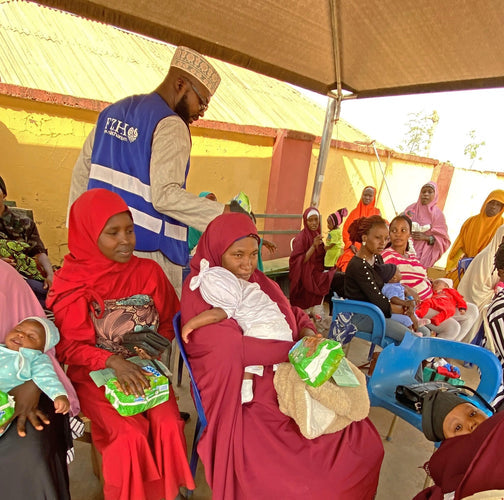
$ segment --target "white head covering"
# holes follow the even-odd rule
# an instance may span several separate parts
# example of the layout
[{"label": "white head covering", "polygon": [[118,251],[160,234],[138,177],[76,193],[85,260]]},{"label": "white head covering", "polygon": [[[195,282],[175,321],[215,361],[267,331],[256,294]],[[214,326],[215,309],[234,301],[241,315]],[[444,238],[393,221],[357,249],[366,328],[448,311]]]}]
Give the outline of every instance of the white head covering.
[{"label": "white head covering", "polygon": [[180,45],[176,50],[172,59],[170,67],[175,67],[181,69],[195,78],[209,91],[210,95],[213,95],[219,86],[221,79],[215,68],[210,63],[207,59],[197,52],[189,48]]},{"label": "white head covering", "polygon": [[46,318],[33,316],[24,319],[29,320],[35,321],[41,324],[45,331],[45,341],[44,352],[46,352],[53,347],[59,342],[60,338],[59,332],[55,324],[50,320]]},{"label": "white head covering", "polygon": [[436,281],[441,281],[448,285],[449,288],[453,288],[453,280],[449,278],[436,278],[435,282]]}]

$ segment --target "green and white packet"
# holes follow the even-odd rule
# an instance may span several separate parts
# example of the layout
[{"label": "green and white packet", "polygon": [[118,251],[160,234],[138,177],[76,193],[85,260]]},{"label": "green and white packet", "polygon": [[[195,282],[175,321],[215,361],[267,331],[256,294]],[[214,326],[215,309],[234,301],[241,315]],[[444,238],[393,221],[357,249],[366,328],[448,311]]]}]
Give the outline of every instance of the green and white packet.
[{"label": "green and white packet", "polygon": [[152,376],[147,377],[150,383],[150,388],[144,390],[144,396],[126,395],[121,389],[118,383],[113,370],[107,369],[90,372],[90,376],[98,387],[105,386],[105,395],[112,405],[118,412],[121,416],[129,416],[138,414],[169,400],[169,381],[167,377],[171,374],[164,364],[156,360],[144,360],[138,357],[127,358],[152,374]]},{"label": "green and white packet", "polygon": [[321,385],[329,379],[337,368],[344,357],[344,353],[339,342],[331,339],[323,339],[316,337],[304,337],[295,344],[291,349],[289,353],[289,359],[292,364],[303,381],[313,387],[317,387]]},{"label": "green and white packet", "polygon": [[0,426],[4,424],[11,419],[14,414],[15,410],[15,402],[14,397],[0,390]]}]

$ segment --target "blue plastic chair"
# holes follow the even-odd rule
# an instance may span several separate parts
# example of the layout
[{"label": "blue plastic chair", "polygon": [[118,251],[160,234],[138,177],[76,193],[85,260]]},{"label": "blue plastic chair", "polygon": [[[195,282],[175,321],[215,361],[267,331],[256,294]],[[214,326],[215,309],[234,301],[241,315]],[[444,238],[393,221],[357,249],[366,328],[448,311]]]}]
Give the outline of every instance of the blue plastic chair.
[{"label": "blue plastic chair", "polygon": [[371,342],[368,360],[370,360],[374,351],[376,344],[384,348],[388,345],[394,343],[393,339],[386,336],[386,327],[385,318],[382,311],[374,304],[368,302],[339,298],[341,297],[332,297],[333,308],[332,321],[334,322],[338,314],[344,312],[348,312],[362,314],[369,316],[373,323],[372,333],[357,330],[355,337]]},{"label": "blue plastic chair", "polygon": [[[383,407],[422,431],[421,415],[398,402],[395,398],[395,390],[398,385],[406,385],[419,383],[415,376],[422,361],[431,357],[445,357],[465,361],[469,361],[478,366],[480,373],[480,382],[476,390],[487,402],[491,402],[494,398],[502,381],[502,368],[497,357],[490,351],[479,346],[437,338],[429,337],[421,338],[415,336],[408,332],[399,346],[389,345],[383,350],[378,358],[374,371],[368,381],[368,390],[371,406]],[[471,399],[480,406],[478,398],[474,395]],[[386,440],[390,439],[391,428]]]},{"label": "blue plastic chair", "polygon": [[[207,421],[201,399],[200,394],[193,375],[189,360],[188,360],[181,334],[180,318],[181,314],[179,310],[173,318],[173,323],[176,340],[180,350],[180,354],[188,371],[191,383],[193,400],[197,411],[198,419],[196,423],[193,443],[190,462],[190,469],[194,479],[196,471],[198,461],[197,446],[203,432],[207,425]],[[191,489],[188,493],[192,494]]]},{"label": "blue plastic chair", "polygon": [[[180,387],[181,383],[184,363],[183,364],[183,359],[181,354],[179,354],[178,368],[177,379],[177,387]],[[182,272],[182,284],[183,284],[185,280],[190,273],[191,269],[190,268],[190,263],[192,256],[190,256],[187,265],[183,267]]]},{"label": "blue plastic chair", "polygon": [[463,258],[458,261],[457,269],[458,277],[459,281],[469,266],[473,259],[468,257],[467,258]]}]

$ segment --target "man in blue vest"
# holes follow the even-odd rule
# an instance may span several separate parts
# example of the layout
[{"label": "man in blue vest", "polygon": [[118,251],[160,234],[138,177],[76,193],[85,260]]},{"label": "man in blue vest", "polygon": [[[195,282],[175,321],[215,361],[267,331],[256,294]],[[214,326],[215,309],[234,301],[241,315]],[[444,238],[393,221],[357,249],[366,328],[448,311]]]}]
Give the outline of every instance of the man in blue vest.
[{"label": "man in blue vest", "polygon": [[182,281],[182,267],[188,262],[187,225],[203,231],[211,220],[225,211],[229,211],[229,206],[185,191],[185,184],[188,172],[191,143],[189,125],[203,116],[220,82],[220,78],[214,67],[200,54],[186,47],[178,47],[175,52],[167,76],[158,88],[150,94],[130,96],[109,106],[100,113],[96,126],[87,138],[73,171],[70,192],[69,206],[87,189],[101,187],[115,192],[125,199],[133,215],[137,242],[136,251],[137,256],[150,258],[159,263],[180,297]]}]

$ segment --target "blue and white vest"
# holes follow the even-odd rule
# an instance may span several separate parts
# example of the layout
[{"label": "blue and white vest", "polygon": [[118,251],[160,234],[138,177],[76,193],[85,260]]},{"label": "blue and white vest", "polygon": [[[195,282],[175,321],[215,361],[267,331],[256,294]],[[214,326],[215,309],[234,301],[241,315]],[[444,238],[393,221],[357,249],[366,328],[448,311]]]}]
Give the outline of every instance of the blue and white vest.
[{"label": "blue and white vest", "polygon": [[[150,180],[150,163],[153,133],[161,119],[176,114],[156,92],[151,94],[131,96],[111,105],[100,113],[96,126],[95,137],[91,159],[91,167],[88,188],[104,188],[117,193],[125,200],[133,216],[136,236],[136,250],[150,252],[159,250],[174,263],[184,266],[188,261],[187,226],[172,218],[155,210],[152,204]],[[190,164],[188,159],[185,175],[186,179]]]}]

